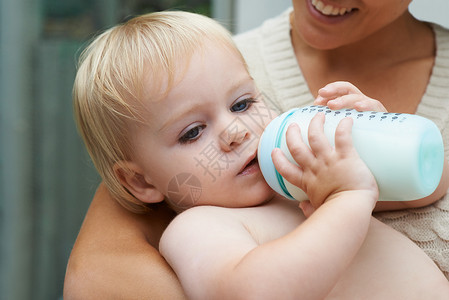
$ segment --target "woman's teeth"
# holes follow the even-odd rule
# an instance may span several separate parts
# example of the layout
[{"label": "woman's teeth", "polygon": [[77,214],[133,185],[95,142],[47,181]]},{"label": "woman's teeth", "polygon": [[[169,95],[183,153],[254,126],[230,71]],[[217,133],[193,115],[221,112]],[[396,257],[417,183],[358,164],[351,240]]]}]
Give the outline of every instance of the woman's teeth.
[{"label": "woman's teeth", "polygon": [[331,5],[325,5],[322,1],[318,0],[312,0],[312,4],[316,10],[317,10],[321,13],[328,16],[334,16],[343,15],[347,13],[352,11],[352,8],[338,8]]}]

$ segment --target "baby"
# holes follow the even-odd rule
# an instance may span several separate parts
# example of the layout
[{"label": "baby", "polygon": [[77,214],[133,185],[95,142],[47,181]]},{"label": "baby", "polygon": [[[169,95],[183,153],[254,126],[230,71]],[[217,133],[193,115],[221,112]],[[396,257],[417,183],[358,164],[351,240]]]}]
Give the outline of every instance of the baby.
[{"label": "baby", "polygon": [[[258,141],[263,129],[274,116],[264,104],[259,92],[228,32],[214,21],[204,16],[183,12],[160,12],[134,18],[99,35],[83,53],[74,88],[74,100],[77,122],[93,161],[109,190],[121,204],[133,211],[144,211],[165,200],[179,214],[164,233],[159,246],[161,252],[177,274],[188,297],[194,299],[299,299],[424,299],[443,299],[449,295],[449,283],[431,260],[413,243],[395,231],[371,217],[378,195],[377,185],[372,175],[352,146],[351,133],[352,119],[344,119],[337,128],[334,148],[329,145],[323,133],[324,116],[318,113],[309,126],[309,149],[301,139],[298,126],[288,128],[287,140],[292,156],[301,167],[289,163],[280,151],[273,151],[273,162],[282,176],[306,191],[311,202],[302,204],[303,212],[297,202],[286,200],[273,192],[263,178],[256,157]],[[373,110],[379,103],[364,96],[347,83],[336,83],[333,87],[350,86],[348,94],[357,95],[348,106],[357,107],[362,104]],[[319,101],[326,102],[332,98],[325,95],[324,90]]]}]

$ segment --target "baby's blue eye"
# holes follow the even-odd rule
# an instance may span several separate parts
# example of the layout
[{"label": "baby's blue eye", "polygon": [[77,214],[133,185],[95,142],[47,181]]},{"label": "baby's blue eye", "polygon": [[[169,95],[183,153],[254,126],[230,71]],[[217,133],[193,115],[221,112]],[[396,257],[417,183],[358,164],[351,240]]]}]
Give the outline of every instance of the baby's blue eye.
[{"label": "baby's blue eye", "polygon": [[245,111],[252,106],[252,104],[258,101],[253,98],[248,98],[237,102],[231,106],[230,111],[233,112],[243,112]]},{"label": "baby's blue eye", "polygon": [[182,144],[183,144],[195,141],[197,139],[198,139],[202,131],[205,127],[205,125],[200,125],[202,126],[196,126],[192,128],[185,133],[180,137],[178,141]]}]

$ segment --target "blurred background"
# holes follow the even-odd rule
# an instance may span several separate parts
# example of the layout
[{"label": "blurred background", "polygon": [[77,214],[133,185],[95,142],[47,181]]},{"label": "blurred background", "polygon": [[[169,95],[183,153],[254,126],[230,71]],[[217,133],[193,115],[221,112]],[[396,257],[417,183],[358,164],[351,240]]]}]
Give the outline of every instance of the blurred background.
[{"label": "blurred background", "polygon": [[[290,5],[290,0],[66,0],[0,0],[0,299],[61,299],[66,264],[72,247],[91,199],[99,182],[99,178],[91,163],[77,132],[72,116],[71,93],[77,57],[90,38],[96,33],[137,14],[168,9],[180,9],[204,14],[216,18],[235,34],[256,27],[266,18],[277,15]],[[412,12],[419,18],[436,22],[449,27],[449,0],[414,0],[411,6]]]}]

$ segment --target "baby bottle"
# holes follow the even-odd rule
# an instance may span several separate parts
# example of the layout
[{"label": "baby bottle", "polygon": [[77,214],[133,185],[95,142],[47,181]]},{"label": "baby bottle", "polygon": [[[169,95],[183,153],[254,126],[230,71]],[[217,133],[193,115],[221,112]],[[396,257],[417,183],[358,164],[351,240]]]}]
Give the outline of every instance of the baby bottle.
[{"label": "baby bottle", "polygon": [[286,143],[285,133],[289,125],[294,122],[300,126],[303,141],[308,145],[308,125],[315,114],[319,112],[325,113],[324,133],[331,144],[334,145],[334,136],[337,125],[345,117],[351,117],[353,121],[352,136],[353,144],[359,155],[373,173],[379,188],[379,200],[386,201],[415,200],[428,196],[436,189],[442,176],[444,157],[444,150],[442,138],[439,130],[433,122],[420,116],[408,114],[375,112],[369,111],[361,112],[351,109],[331,110],[325,106],[309,106],[301,108],[296,108],[286,112],[274,119],[266,128],[259,142],[258,155],[259,164],[264,177],[271,188],[285,197],[300,201],[308,199],[306,194],[300,189],[282,178],[275,168],[271,159],[271,152],[275,147],[280,148],[291,162],[296,164],[289,152]]}]

